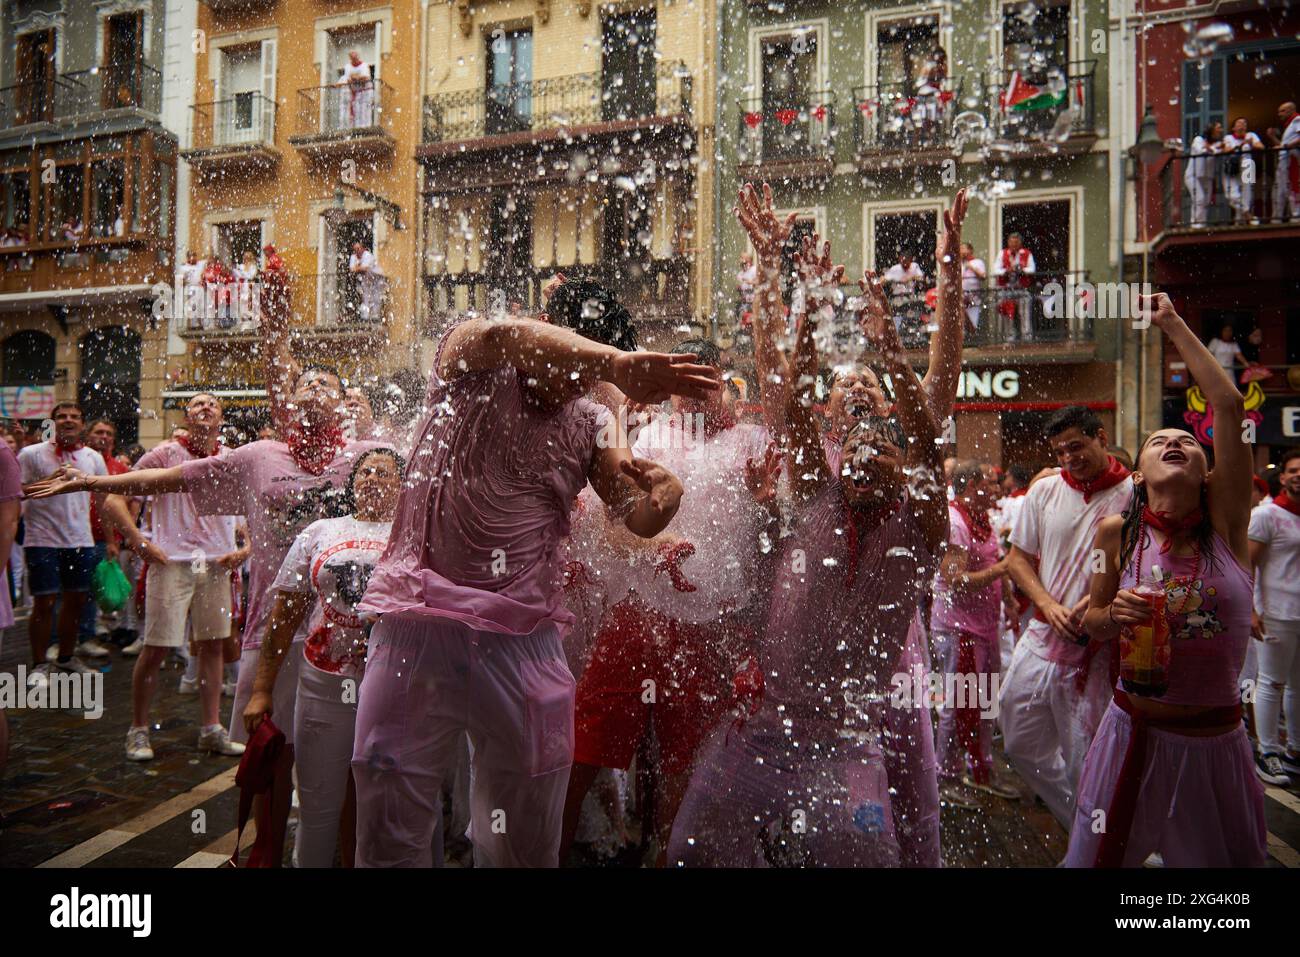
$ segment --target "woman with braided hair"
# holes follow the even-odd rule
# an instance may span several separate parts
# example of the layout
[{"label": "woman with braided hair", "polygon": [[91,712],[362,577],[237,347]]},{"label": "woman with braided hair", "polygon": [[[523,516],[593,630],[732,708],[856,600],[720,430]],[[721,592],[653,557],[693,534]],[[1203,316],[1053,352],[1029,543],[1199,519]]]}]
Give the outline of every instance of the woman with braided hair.
[{"label": "woman with braided hair", "polygon": [[1147,438],[1137,456],[1131,503],[1123,515],[1107,517],[1099,525],[1094,547],[1106,556],[1104,570],[1094,574],[1083,630],[1095,640],[1120,640],[1122,648],[1135,648],[1138,628],[1169,635],[1166,651],[1157,645],[1148,663],[1164,670],[1165,679],[1140,685],[1141,671],[1121,682],[1093,740],[1083,766],[1066,865],[1078,867],[1141,866],[1151,853],[1160,853],[1168,866],[1213,867],[1262,866],[1266,859],[1263,797],[1242,719],[1238,677],[1250,638],[1253,579],[1247,542],[1252,476],[1251,446],[1232,425],[1244,419],[1244,401],[1230,377],[1175,312],[1166,294],[1146,298],[1151,321],[1168,336],[1214,409],[1214,467],[1194,436],[1180,429],[1160,429]]}]

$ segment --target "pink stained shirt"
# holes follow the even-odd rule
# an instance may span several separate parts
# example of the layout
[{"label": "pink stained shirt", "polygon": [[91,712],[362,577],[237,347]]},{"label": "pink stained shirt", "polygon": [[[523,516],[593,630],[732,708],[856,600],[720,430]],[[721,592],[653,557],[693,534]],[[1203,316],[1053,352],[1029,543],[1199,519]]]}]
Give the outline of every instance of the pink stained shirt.
[{"label": "pink stained shirt", "polygon": [[[1130,501],[1133,487],[1129,478],[1110,488],[1095,494],[1086,503],[1082,492],[1070,488],[1059,473],[1037,481],[1026,494],[1010,538],[1012,545],[1038,559],[1038,576],[1048,593],[1069,610],[1088,593],[1093,565],[1092,553],[1097,527],[1104,518],[1122,512]],[[1030,620],[1022,640],[1030,642],[1029,649],[1045,660],[1076,666],[1086,661],[1086,647],[1058,634],[1045,622],[1035,617]]]},{"label": "pink stained shirt", "polygon": [[338,453],[319,477],[297,466],[284,442],[265,440],[244,445],[223,456],[211,456],[180,463],[185,486],[199,515],[245,515],[252,546],[250,561],[249,600],[243,636],[244,649],[261,647],[273,602],[272,585],[282,563],[298,534],[315,520],[345,513],[345,488],[358,456],[379,445],[373,442],[352,442]]},{"label": "pink stained shirt", "polygon": [[[0,503],[21,500],[22,496],[21,470],[16,457],[6,444],[0,447]],[[0,581],[0,630],[13,625],[14,619],[7,581]],[[5,570],[11,558],[9,554],[0,555],[0,571]]]},{"label": "pink stained shirt", "polygon": [[410,611],[459,621],[477,630],[526,636],[548,621],[565,633],[575,620],[564,604],[561,543],[570,532],[570,511],[585,485],[599,437],[612,419],[606,408],[582,396],[555,410],[540,410],[528,402],[520,373],[508,365],[443,381],[435,371],[388,546],[373,574],[360,611],[378,614]]},{"label": "pink stained shirt", "polygon": [[[936,574],[934,582],[934,601],[931,614],[931,630],[938,632],[953,633],[964,631],[989,640],[996,640],[1000,613],[1002,584],[1000,579],[972,592],[957,592],[950,587],[941,574]],[[967,572],[976,572],[986,569],[997,563],[1000,551],[997,536],[992,533],[983,541],[976,540],[960,511],[949,506],[949,546],[966,550],[968,557]]]},{"label": "pink stained shirt", "polygon": [[[237,520],[233,515],[211,515],[199,512],[190,493],[178,492],[154,496],[152,508],[152,540],[171,561],[190,561],[200,556],[207,562],[235,551],[235,531]],[[138,460],[135,469],[170,468],[198,459],[178,442],[168,441],[156,446]],[[231,454],[229,449],[219,446],[215,456],[222,457]]]}]

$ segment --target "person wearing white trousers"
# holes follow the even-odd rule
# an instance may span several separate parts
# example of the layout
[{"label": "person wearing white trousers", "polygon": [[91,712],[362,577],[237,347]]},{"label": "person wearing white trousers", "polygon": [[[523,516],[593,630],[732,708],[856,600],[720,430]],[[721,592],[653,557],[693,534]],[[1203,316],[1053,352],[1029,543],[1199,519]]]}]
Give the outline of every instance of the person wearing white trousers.
[{"label": "person wearing white trousers", "polygon": [[[1252,510],[1248,533],[1250,559],[1256,573],[1252,627],[1258,670],[1254,702],[1255,731],[1258,741],[1256,773],[1267,784],[1286,787],[1292,775],[1300,775],[1300,592],[1295,585],[1300,579],[1300,448],[1285,453],[1280,469],[1281,493]],[[1287,743],[1284,749],[1279,739],[1280,712],[1285,711]]]},{"label": "person wearing white trousers", "polygon": [[1300,215],[1300,115],[1294,102],[1287,102],[1280,105],[1277,114],[1282,127],[1281,144],[1282,149],[1279,153],[1274,184],[1272,220],[1280,223],[1285,219],[1294,219]]},{"label": "person wearing white trousers", "polygon": [[1228,203],[1234,214],[1234,221],[1239,224],[1257,221],[1252,209],[1257,172],[1257,165],[1251,151],[1264,149],[1263,143],[1257,135],[1249,131],[1246,117],[1239,117],[1233,121],[1232,130],[1224,139],[1222,149],[1225,156],[1221,183]]},{"label": "person wearing white trousers", "polygon": [[1184,181],[1191,198],[1188,224],[1199,229],[1207,225],[1214,186],[1216,165],[1215,155],[1222,149],[1223,127],[1221,123],[1213,122],[1202,133],[1194,138],[1185,161]]}]

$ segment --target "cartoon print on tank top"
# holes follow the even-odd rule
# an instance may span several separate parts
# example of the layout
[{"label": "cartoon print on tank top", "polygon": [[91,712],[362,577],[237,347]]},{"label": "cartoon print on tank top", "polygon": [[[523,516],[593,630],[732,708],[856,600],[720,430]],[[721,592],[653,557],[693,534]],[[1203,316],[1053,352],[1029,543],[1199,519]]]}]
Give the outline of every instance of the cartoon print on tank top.
[{"label": "cartoon print on tank top", "polygon": [[1170,625],[1171,638],[1188,640],[1195,639],[1210,639],[1226,630],[1216,613],[1217,607],[1217,589],[1212,585],[1207,587],[1203,577],[1190,581],[1188,576],[1167,576],[1162,574],[1161,578],[1166,596],[1167,617]]}]

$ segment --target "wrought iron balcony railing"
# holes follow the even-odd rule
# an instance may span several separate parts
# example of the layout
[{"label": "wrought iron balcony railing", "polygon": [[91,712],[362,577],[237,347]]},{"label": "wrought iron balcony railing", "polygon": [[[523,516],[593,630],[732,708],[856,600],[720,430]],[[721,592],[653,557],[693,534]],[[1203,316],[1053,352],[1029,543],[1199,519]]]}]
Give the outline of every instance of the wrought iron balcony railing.
[{"label": "wrought iron balcony railing", "polygon": [[192,150],[208,150],[226,147],[257,146],[270,146],[274,144],[276,108],[275,102],[257,92],[239,93],[228,100],[192,105]]},{"label": "wrought iron balcony railing", "polygon": [[[391,311],[390,283],[386,275],[363,276],[342,271],[292,277],[291,287],[295,314],[315,318],[308,326],[325,331],[366,331],[382,326]],[[173,327],[181,335],[237,336],[254,334],[259,330],[262,304],[258,280],[242,281],[236,277],[225,282],[178,286],[177,298],[173,304]]]},{"label": "wrought iron balcony railing", "polygon": [[[1273,147],[1262,150],[1194,155],[1187,152],[1169,152],[1160,170],[1162,225],[1165,230],[1220,230],[1232,227],[1250,229],[1283,223],[1287,210],[1281,207],[1286,197],[1277,195],[1277,173],[1285,152],[1296,157],[1300,152]],[[1300,225],[1300,209],[1291,211],[1290,223]]]},{"label": "wrought iron balcony railing", "polygon": [[951,145],[953,118],[960,110],[964,87],[964,79],[949,79],[935,86],[897,83],[855,88],[854,95],[856,109],[855,136],[858,153],[911,152],[944,149]]},{"label": "wrought iron balcony railing", "polygon": [[424,103],[423,140],[426,144],[462,141],[563,128],[689,114],[691,98],[691,76],[682,63],[659,63],[652,83],[625,82],[592,72],[427,96]]},{"label": "wrought iron balcony railing", "polygon": [[296,136],[310,138],[346,138],[370,135],[392,136],[392,109],[398,106],[396,91],[381,80],[373,80],[364,84],[339,84],[298,90],[298,116]]},{"label": "wrought iron balcony railing", "polygon": [[64,74],[62,78],[69,82],[56,87],[55,106],[56,117],[72,116],[111,110],[132,109],[155,115],[161,111],[162,76],[160,72],[142,61],[133,60],[120,63],[109,63],[87,70]]},{"label": "wrought iron balcony railing", "polygon": [[987,87],[988,123],[994,140],[1014,142],[1040,140],[1063,142],[1071,138],[1096,135],[1096,109],[1094,87],[1097,60],[1073,62],[1065,69],[1049,69],[1037,74],[1007,72],[990,77]]},{"label": "wrought iron balcony railing", "polygon": [[786,105],[776,104],[761,97],[738,101],[739,109],[737,151],[739,163],[745,165],[827,160],[833,159],[837,130],[835,118],[836,94],[831,89],[811,93],[803,103]]}]

